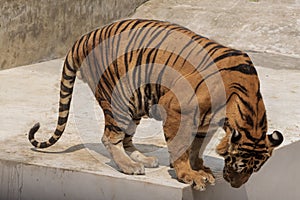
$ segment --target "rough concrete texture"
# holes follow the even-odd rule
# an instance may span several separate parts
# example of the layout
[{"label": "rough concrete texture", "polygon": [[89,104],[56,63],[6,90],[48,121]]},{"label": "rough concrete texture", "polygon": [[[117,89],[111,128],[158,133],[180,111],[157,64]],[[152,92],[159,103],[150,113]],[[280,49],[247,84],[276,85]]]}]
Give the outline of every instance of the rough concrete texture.
[{"label": "rough concrete texture", "polygon": [[[227,46],[247,51],[253,56],[254,61],[264,61],[264,66],[281,68],[279,60],[285,59],[289,59],[293,61],[292,63],[284,63],[284,67],[296,68],[300,69],[299,59],[300,55],[300,0],[284,0],[280,1],[274,0],[270,1],[266,0],[244,0],[226,1],[222,0],[218,1],[200,0],[151,0],[140,6],[132,17],[135,18],[144,18],[164,20],[170,21],[187,27],[199,34],[215,40]],[[282,57],[273,62],[274,54],[278,57]],[[256,54],[261,52],[265,54]]]},{"label": "rough concrete texture", "polygon": [[78,37],[86,32],[115,20],[133,13],[136,7],[146,0],[104,0],[98,1],[88,0],[72,1],[74,0],[60,1],[56,1],[40,0],[42,1],[29,0],[25,3],[21,0],[8,1],[6,0],[0,0],[0,53],[0,69],[3,69],[37,62],[43,60],[47,60],[64,56],[73,43]]},{"label": "rough concrete texture", "polygon": [[233,189],[221,178],[222,160],[215,155],[214,148],[221,136],[216,134],[205,151],[207,165],[213,168],[217,177],[217,186],[209,186],[205,192],[195,192],[187,185],[178,182],[174,177],[174,173],[168,166],[169,159],[159,122],[144,121],[139,128],[134,142],[145,152],[159,157],[160,167],[155,169],[146,169],[146,176],[129,176],[119,173],[100,140],[103,130],[103,116],[86,85],[79,81],[76,83],[71,111],[72,113],[66,131],[58,143],[44,152],[32,150],[27,138],[28,129],[38,120],[41,124],[41,129],[37,134],[38,139],[47,139],[56,126],[60,75],[62,59],[18,68],[0,71],[0,199],[78,199],[233,199],[275,199],[300,199],[300,193],[297,186],[300,181],[300,163],[297,159],[299,152],[299,144],[300,110],[298,101],[300,97],[299,44],[299,1],[253,1],[249,0],[229,2],[223,1],[212,2],[207,0],[195,1],[172,0],[166,1],[151,0],[138,9],[134,17],[161,19],[171,21],[187,26],[196,32],[212,38],[226,45],[249,51],[257,67],[267,111],[270,131],[277,129],[283,132],[285,139],[284,143],[258,173],[252,176],[246,185],[238,189]]}]

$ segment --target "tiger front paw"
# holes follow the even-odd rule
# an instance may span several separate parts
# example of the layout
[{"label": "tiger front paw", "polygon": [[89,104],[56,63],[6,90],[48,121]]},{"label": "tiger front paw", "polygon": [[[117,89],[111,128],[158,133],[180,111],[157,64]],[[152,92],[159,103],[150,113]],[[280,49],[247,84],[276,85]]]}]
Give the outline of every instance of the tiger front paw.
[{"label": "tiger front paw", "polygon": [[196,190],[204,191],[206,188],[206,184],[208,183],[212,185],[216,184],[215,183],[215,179],[211,173],[208,173],[202,170],[197,171],[191,170],[190,170],[186,172],[179,172],[177,176],[179,180],[185,183],[189,184]]},{"label": "tiger front paw", "polygon": [[122,172],[129,175],[144,175],[145,173],[144,165],[142,163],[130,161],[131,162],[125,162],[127,163],[123,162],[124,163],[120,162],[116,163],[120,170]]}]

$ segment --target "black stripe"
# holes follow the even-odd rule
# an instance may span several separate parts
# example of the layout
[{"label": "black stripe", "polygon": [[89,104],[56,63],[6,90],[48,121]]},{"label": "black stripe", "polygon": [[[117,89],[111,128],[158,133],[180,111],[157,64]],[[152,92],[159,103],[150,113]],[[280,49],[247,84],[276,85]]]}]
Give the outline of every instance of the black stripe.
[{"label": "black stripe", "polygon": [[[126,30],[127,30],[129,26],[133,23],[136,23],[136,21],[132,20],[128,20],[129,23],[121,30],[120,29],[120,33],[121,33]],[[130,28],[129,27],[129,29],[130,29]]]},{"label": "black stripe", "polygon": [[191,39],[189,42],[185,44],[183,48],[181,49],[173,63],[173,66],[181,56],[181,55],[186,48],[190,46],[190,45],[194,43],[193,39],[192,41]]},{"label": "black stripe", "polygon": [[170,59],[168,59],[165,64],[163,68],[159,73],[159,74],[157,78],[157,85],[160,85],[163,79],[164,72],[168,66],[167,63],[168,65],[169,60]]},{"label": "black stripe", "polygon": [[114,97],[110,102],[113,107],[113,108],[116,113],[118,109],[118,112],[125,112],[125,113],[127,112],[126,107],[126,103],[123,98],[121,94],[115,90],[114,93],[113,97]]},{"label": "black stripe", "polygon": [[[139,88],[141,83],[141,67],[144,51],[143,53],[143,49],[142,48],[139,52],[138,57],[137,55],[137,60],[135,64],[135,66],[133,70],[133,84],[134,88]],[[138,75],[138,76],[136,75],[137,73]],[[137,79],[137,84],[136,82]]]},{"label": "black stripe", "polygon": [[[125,26],[125,29],[127,25],[128,26],[130,23],[130,21],[126,20],[122,20],[124,21],[119,21],[116,27],[116,29],[114,35],[116,35],[119,30],[124,23],[129,23]],[[121,30],[120,32],[122,32]]]},{"label": "black stripe", "polygon": [[139,108],[137,109],[140,110],[142,109],[142,98],[141,93],[139,88],[141,87],[141,68],[143,53],[143,49],[141,49],[137,57],[137,62],[136,60],[135,66],[132,73],[133,75],[133,86],[138,97],[138,105],[135,105]]},{"label": "black stripe", "polygon": [[105,129],[108,129],[109,131],[118,132],[123,132],[123,131],[120,127],[112,125],[105,125]]},{"label": "black stripe", "polygon": [[212,73],[203,78],[196,86],[195,88],[195,92],[190,101],[191,101],[194,96],[197,92],[197,91],[201,85],[203,83],[210,77],[217,73],[219,73],[219,71],[216,71]]},{"label": "black stripe", "polygon": [[64,129],[61,131],[57,129],[56,129],[54,133],[54,135],[61,136],[64,130]]},{"label": "black stripe", "polygon": [[[152,74],[152,72],[154,68],[154,62],[156,58],[157,54],[159,50],[160,49],[156,49],[152,48],[147,55],[146,60],[146,64],[152,63],[151,64],[150,68],[148,65],[147,68],[145,71],[145,77],[146,83],[149,83],[150,82],[150,78],[149,74]],[[152,59],[151,61],[151,56],[153,52],[154,54]],[[149,73],[148,70],[148,69],[150,69]]]},{"label": "black stripe", "polygon": [[64,79],[70,81],[68,82],[73,83],[75,79],[75,76],[70,76],[66,74],[65,69],[63,69],[63,77]]},{"label": "black stripe", "polygon": [[69,110],[70,106],[70,100],[69,103],[65,104],[61,103],[59,103],[59,112],[63,112],[64,111]]},{"label": "black stripe", "polygon": [[68,114],[66,117],[59,117],[58,122],[59,125],[63,125],[67,122],[68,118]]},{"label": "black stripe", "polygon": [[242,98],[238,93],[234,92],[233,91],[227,99],[226,103],[228,103],[233,96],[236,95],[242,102],[245,106],[251,113],[252,115],[256,115],[255,114],[253,107],[247,102],[243,99]]},{"label": "black stripe", "polygon": [[120,80],[119,68],[118,67],[117,60],[115,60],[112,64],[114,69],[114,73],[118,81],[119,80]]},{"label": "black stripe", "polygon": [[115,77],[114,74],[111,69],[110,64],[109,66],[106,70],[107,74],[108,75],[110,76],[106,78],[108,78],[108,80],[112,81],[114,87],[116,84],[116,80],[113,78]]},{"label": "black stripe", "polygon": [[115,110],[113,114],[113,118],[114,120],[118,126],[119,127],[127,127],[129,123],[130,119],[129,117],[128,118],[126,117],[127,116],[129,116],[127,113],[126,114],[126,116],[125,115],[125,114],[121,114],[123,113],[118,111],[118,110]]},{"label": "black stripe", "polygon": [[80,53],[81,48],[80,50],[80,47],[82,43],[82,42],[86,41],[84,40],[86,36],[85,35],[81,37],[78,41],[78,45],[76,51],[77,58],[77,62],[78,64],[81,63],[80,56],[79,51]]},{"label": "black stripe", "polygon": [[103,94],[105,98],[105,100],[108,100],[106,101],[111,102],[111,100],[110,93],[107,91],[106,90],[103,86],[104,85],[99,82],[99,84],[97,86],[97,91],[95,91],[95,93],[98,92],[99,94]]},{"label": "black stripe", "polygon": [[53,137],[52,136],[49,140],[49,143],[52,144],[56,143],[57,141],[58,140]]},{"label": "black stripe", "polygon": [[[124,55],[124,61],[125,71],[128,72],[129,68],[128,56],[128,52],[126,51]],[[127,82],[129,83],[128,87],[131,93],[133,93],[133,90],[130,83],[129,75],[130,74],[126,73]]]},{"label": "black stripe", "polygon": [[147,38],[147,35],[151,32],[149,30],[153,27],[150,27],[148,31],[148,29],[146,29],[149,25],[153,23],[154,22],[149,22],[145,24],[145,26],[144,24],[142,29],[144,34],[145,35],[143,35],[139,45],[138,48],[139,50],[141,48],[144,43],[144,42]]},{"label": "black stripe", "polygon": [[[104,56],[106,52],[106,44],[107,40],[102,41],[104,40],[103,39],[102,35],[104,31],[107,28],[102,28],[99,34],[99,47],[101,47],[101,49],[99,48],[100,53],[101,67],[99,68],[101,75],[100,79],[105,79],[104,74],[106,72],[104,72],[108,66],[104,63],[104,58],[105,60]],[[104,80],[104,82],[107,82],[107,80]]]},{"label": "black stripe", "polygon": [[210,115],[208,114],[211,114],[211,107],[209,107],[209,108],[205,113],[201,121],[200,127],[201,126],[203,126],[205,121],[206,117]]},{"label": "black stripe", "polygon": [[93,32],[91,32],[85,35],[86,36],[83,46],[83,52],[85,59],[88,55],[89,51],[88,46],[90,37]]},{"label": "black stripe", "polygon": [[192,39],[195,41],[204,39],[208,39],[200,35],[195,34],[195,35],[192,36]]},{"label": "black stripe", "polygon": [[[220,106],[216,109],[214,111],[211,117],[211,119],[214,119],[215,115],[217,115],[220,110],[224,108],[227,104],[227,101],[226,103],[219,105]],[[223,127],[228,120],[227,118],[223,118],[221,119],[217,122],[216,123],[221,127]]]},{"label": "black stripe", "polygon": [[241,92],[245,95],[248,96],[248,91],[245,87],[238,83],[232,83],[230,87],[231,88],[237,89],[237,90]]},{"label": "black stripe", "polygon": [[[253,155],[267,153],[269,152],[266,150],[256,150],[258,149],[251,150],[246,148],[240,147],[238,149],[239,151],[243,151],[250,152],[248,153]],[[247,157],[246,155],[245,157]],[[253,145],[254,147],[254,144]]]},{"label": "black stripe", "polygon": [[[138,32],[137,30],[131,29],[130,28],[129,36],[128,34],[129,40],[127,43],[125,51],[128,55],[128,52],[130,52],[129,62],[131,62],[133,57],[134,44],[133,42],[137,40],[136,37],[136,36]],[[130,36],[132,32],[134,33],[132,34],[134,35]],[[132,25],[134,26],[137,24]],[[129,47],[132,46],[132,48]],[[142,31],[141,29],[140,32]]]},{"label": "black stripe", "polygon": [[249,126],[253,127],[254,125],[253,119],[252,119],[250,115],[246,115],[246,121]]},{"label": "black stripe", "polygon": [[245,133],[246,137],[250,140],[255,142],[259,140],[258,138],[254,138],[249,131],[249,130],[240,126],[239,125],[237,121],[235,119],[236,128],[237,126],[239,133],[241,131]]},{"label": "black stripe", "polygon": [[[100,33],[99,35],[100,30],[99,29],[95,31],[94,34],[92,42],[92,48],[93,48],[91,56],[93,57],[93,66],[90,66],[90,74],[93,82],[92,88],[94,88],[99,80],[102,74],[102,72],[100,64],[98,60],[98,55],[95,54],[96,49],[95,49],[96,47],[99,52],[100,54],[100,50],[99,46],[102,44],[98,44],[97,47],[96,46],[97,40],[97,36],[101,37]],[[92,71],[91,67],[93,67],[94,72],[91,72]]]},{"label": "black stripe", "polygon": [[[110,35],[111,31],[114,26],[114,24],[109,24],[111,25],[107,26],[104,33],[106,48],[104,52],[105,54],[110,54],[110,52],[108,52],[114,48],[110,48]],[[107,55],[105,57],[106,64],[105,66],[109,67],[111,63],[109,63],[109,56]]]},{"label": "black stripe", "polygon": [[239,65],[228,68],[224,68],[219,71],[227,70],[230,71],[235,71],[240,72],[244,74],[251,75],[257,75],[256,69],[253,66],[245,64],[239,64]]},{"label": "black stripe", "polygon": [[[155,41],[156,38],[164,31],[165,31],[165,29],[169,27],[169,25],[165,26],[161,25],[156,27],[155,28],[153,32],[152,32],[150,36],[152,38],[149,38],[148,42],[145,46],[145,48],[148,48],[153,41]],[[164,38],[160,40],[160,43],[163,42]]]},{"label": "black stripe", "polygon": [[[261,96],[260,90],[258,90],[256,95],[257,97],[257,101],[260,101],[262,98],[262,94]],[[259,85],[259,87],[260,87],[260,86]]]},{"label": "black stripe", "polygon": [[104,116],[105,115],[109,115],[112,119],[113,117],[113,115],[111,111],[107,109],[103,109]]},{"label": "black stripe", "polygon": [[62,83],[64,82],[61,82],[61,90],[63,91],[71,94],[73,90],[73,87],[69,88]]},{"label": "black stripe", "polygon": [[120,77],[119,72],[118,65],[116,61],[115,60],[112,64],[114,69],[114,74],[116,78],[117,76],[117,80],[119,80],[118,85],[119,83],[119,86],[121,87],[117,88],[117,92],[120,93],[119,97],[122,98],[123,103],[128,102],[130,97],[127,97],[126,93],[124,89],[128,87],[128,85],[123,86],[123,81],[120,81]]},{"label": "black stripe", "polygon": [[257,142],[255,143],[249,143],[245,142],[244,144],[243,142],[243,146],[255,147],[253,146],[260,148],[266,148],[266,144],[262,143],[264,144],[257,144]]},{"label": "black stripe", "polygon": [[[162,79],[164,74],[165,69],[167,68],[171,57],[173,56],[173,53],[171,53],[168,58],[164,64],[164,66],[162,70],[160,72],[157,79],[157,84],[161,84]],[[159,97],[161,96],[159,95],[158,95]]]},{"label": "black stripe", "polygon": [[[182,66],[183,68],[185,64],[188,60],[188,59],[190,56],[195,50],[196,47],[197,49],[198,45],[197,43],[193,48],[190,49],[189,53],[185,56],[184,61],[182,64],[181,70],[182,68]],[[193,64],[195,63],[190,63]]]},{"label": "black stripe", "polygon": [[[128,111],[129,111],[131,118],[135,117],[135,111],[134,111],[135,110],[135,107],[134,106],[131,108],[130,106],[128,106]],[[132,104],[132,102],[129,102],[130,104]],[[133,108],[133,109],[132,109]]]},{"label": "black stripe", "polygon": [[76,70],[72,68],[72,67],[69,63],[68,59],[68,55],[65,60],[65,65],[68,70],[74,73],[76,73]]},{"label": "black stripe", "polygon": [[198,132],[200,133],[193,134],[194,137],[200,139],[202,139],[206,137],[206,134],[204,133],[205,134],[204,136],[202,132]]},{"label": "black stripe", "polygon": [[34,135],[39,129],[40,128],[40,124],[38,123],[36,123],[30,130],[28,136],[29,141],[32,141],[30,140],[34,139]]},{"label": "black stripe", "polygon": [[143,110],[144,106],[142,103],[142,101],[144,98],[142,95],[141,91],[141,87],[137,89],[138,104],[138,110],[141,111]]},{"label": "black stripe", "polygon": [[242,98],[241,98],[239,94],[238,96],[241,101],[245,106],[251,113],[252,115],[256,115],[255,114],[253,107],[246,101]]},{"label": "black stripe", "polygon": [[[146,98],[149,99],[151,98],[151,84],[146,84],[144,91]],[[150,82],[145,82],[148,83]]]},{"label": "black stripe", "polygon": [[38,146],[39,142],[38,143],[35,139],[33,142],[31,142],[32,145],[36,147]]},{"label": "black stripe", "polygon": [[[217,44],[213,42],[209,42],[205,44],[196,54],[198,55],[205,50],[207,50],[205,49],[211,45],[215,44]],[[200,68],[201,67],[203,62],[204,62],[204,59],[208,56],[207,52],[204,53],[206,53],[204,58],[202,58],[202,60],[199,64],[197,68]]]},{"label": "black stripe", "polygon": [[[203,70],[207,69],[207,68],[216,63],[226,58],[238,56],[242,56],[243,54],[242,52],[238,51],[233,51],[235,52],[231,52],[229,53],[223,54],[219,56],[209,63]],[[223,68],[222,70],[224,70]]]},{"label": "black stripe", "polygon": [[64,95],[61,90],[60,92],[60,98],[65,98],[70,96],[72,94],[68,93]]},{"label": "black stripe", "polygon": [[265,126],[266,126],[266,112],[264,112],[263,116],[259,123],[259,127],[261,128]]},{"label": "black stripe", "polygon": [[104,73],[100,79],[101,81],[102,79],[104,83],[100,85],[105,86],[106,86],[106,87],[110,93],[113,91],[113,87],[110,82],[111,78],[110,80],[108,76],[107,78],[108,72],[106,69],[106,73]]},{"label": "black stripe", "polygon": [[250,115],[247,115],[243,114],[239,105],[238,103],[237,107],[238,107],[239,114],[240,112],[241,118],[245,121],[246,121],[249,126],[253,127],[254,123],[253,124],[253,120]]},{"label": "black stripe", "polygon": [[[125,115],[129,117],[128,118],[121,114],[117,115],[115,113],[115,118],[114,118],[119,127],[123,130],[127,130],[126,129],[128,126],[130,122],[130,118],[131,119],[129,115],[127,114]],[[123,127],[125,128],[122,128]]]},{"label": "black stripe", "polygon": [[[98,31],[97,34],[99,35],[98,44],[98,48],[97,46],[100,56],[100,58],[99,55],[95,56],[97,59],[98,64],[99,64],[99,68],[97,68],[98,78],[99,78],[103,75],[105,67],[104,62],[104,56],[103,58],[106,49],[104,48],[103,50],[103,47],[105,47],[105,44],[104,44],[102,35],[105,28],[102,28],[99,33]],[[101,65],[99,62],[98,58],[99,56],[99,58],[101,62]],[[97,37],[96,36],[95,41],[96,41]],[[97,42],[95,42],[93,42],[95,43]]]},{"label": "black stripe", "polygon": [[199,119],[200,115],[199,106],[196,106],[196,108],[193,115],[193,124],[197,127],[199,127]]},{"label": "black stripe", "polygon": [[142,21],[138,19],[137,20],[136,19],[134,23],[130,28],[130,30],[136,29],[135,28],[138,24],[142,23]]},{"label": "black stripe", "polygon": [[41,144],[40,142],[40,147],[38,148],[47,148],[49,146],[46,142],[42,142]]},{"label": "black stripe", "polygon": [[75,50],[78,50],[74,47],[76,47],[77,42],[75,42],[72,47],[71,52],[70,50],[65,59],[65,62],[68,60],[69,54],[71,54],[70,57],[71,56],[73,64],[76,62],[74,60]]},{"label": "black stripe", "polygon": [[[150,24],[152,24],[152,22],[149,22],[145,24],[140,28],[136,30],[135,38],[137,38],[134,41],[133,46],[132,44],[133,48],[135,47],[138,40],[138,37],[139,39],[141,34],[146,32],[147,33],[143,35],[142,38],[142,39],[139,44],[137,48],[137,50],[138,50],[143,47],[141,45],[145,44],[144,43],[143,41],[145,40],[147,35],[150,32],[145,28]],[[151,29],[150,27],[149,29]],[[131,59],[130,60],[131,62]]]},{"label": "black stripe", "polygon": [[245,120],[246,120],[246,118],[244,114],[243,114],[239,105],[240,104],[237,104],[238,110],[242,119]]},{"label": "black stripe", "polygon": [[[91,60],[95,58],[94,55],[94,48],[93,46],[92,52],[90,55],[88,52],[88,48],[89,40],[92,34],[96,35],[95,34],[95,32],[92,32],[88,35],[87,36],[83,50],[85,57],[85,58],[84,62],[87,63],[88,66],[84,66],[84,67],[88,67],[89,72],[91,72],[88,75],[89,77],[90,75],[93,81],[93,84],[95,84],[94,81],[95,83],[95,78],[94,76],[95,74],[93,70],[95,69],[95,66],[92,65]],[[82,72],[84,71],[82,70],[81,70]],[[87,76],[87,74],[84,75]],[[94,35],[93,38],[94,40]],[[93,45],[94,47],[94,44]],[[93,86],[94,88],[94,85]]]}]

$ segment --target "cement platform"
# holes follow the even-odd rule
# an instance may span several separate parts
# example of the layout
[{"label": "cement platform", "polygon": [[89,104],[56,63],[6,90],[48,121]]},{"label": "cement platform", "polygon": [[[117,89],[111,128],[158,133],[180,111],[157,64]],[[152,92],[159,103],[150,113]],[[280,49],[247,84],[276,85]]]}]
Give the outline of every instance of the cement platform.
[{"label": "cement platform", "polygon": [[[252,199],[251,194],[257,199],[261,199],[261,192],[269,197],[266,189],[261,190],[262,185],[270,185],[275,188],[280,186],[281,190],[272,191],[277,197],[284,194],[280,191],[289,191],[295,189],[293,194],[300,197],[300,192],[291,186],[290,182],[296,183],[300,181],[300,175],[298,171],[300,163],[297,159],[300,146],[297,141],[299,140],[299,122],[300,110],[297,106],[300,92],[298,81],[300,70],[277,70],[258,67],[259,74],[261,78],[262,90],[269,116],[270,130],[277,129],[283,132],[285,137],[284,145],[274,153],[274,155],[258,174],[254,175],[246,185],[239,189],[233,189],[221,179],[222,160],[215,155],[213,145],[218,142],[218,136],[212,140],[205,152],[207,163],[217,174],[217,186],[209,186],[205,192],[194,192],[188,185],[178,182],[174,177],[174,171],[168,167],[169,163],[168,155],[159,122],[149,121],[144,121],[139,128],[135,142],[145,152],[159,157],[160,167],[153,169],[146,169],[146,176],[128,176],[117,171],[106,150],[100,141],[103,130],[103,116],[86,85],[79,80],[75,86],[74,98],[69,123],[63,136],[59,142],[51,148],[41,151],[34,151],[27,139],[28,130],[38,120],[41,124],[41,129],[36,136],[44,140],[51,134],[55,127],[57,115],[58,90],[62,60],[54,60],[47,62],[8,70],[0,71],[1,112],[0,149],[1,186],[0,199],[41,199],[47,197],[59,199],[156,199],[189,199],[193,198],[210,199]],[[260,191],[260,196],[256,196],[256,191]]]},{"label": "cement platform", "polygon": [[[42,124],[37,136],[38,140],[47,139],[52,133],[56,125],[59,93],[59,85],[62,63],[61,59],[0,71],[0,199],[31,199],[146,199],[203,199],[216,200],[229,199],[244,200],[287,199],[292,200],[300,199],[300,192],[298,188],[300,177],[299,169],[300,165],[299,155],[300,149],[300,109],[299,105],[300,93],[300,59],[297,21],[295,21],[295,34],[294,45],[286,46],[280,36],[288,34],[283,31],[277,35],[279,43],[277,49],[265,50],[258,46],[249,45],[251,38],[241,39],[238,34],[234,36],[240,42],[234,43],[224,39],[223,44],[239,47],[250,52],[258,71],[268,116],[269,131],[279,130],[283,133],[285,138],[284,142],[259,172],[253,175],[245,185],[238,189],[234,189],[222,179],[221,174],[223,160],[215,154],[214,147],[221,137],[215,136],[204,151],[206,164],[215,171],[217,178],[216,186],[208,186],[206,192],[198,192],[191,189],[188,185],[178,182],[174,177],[174,171],[169,168],[169,160],[167,150],[163,138],[162,130],[159,122],[149,120],[143,122],[139,128],[134,142],[145,152],[150,155],[159,156],[160,168],[146,169],[146,175],[138,176],[130,176],[120,173],[117,169],[100,140],[103,130],[103,115],[93,98],[87,86],[80,81],[76,82],[71,110],[71,114],[66,131],[58,143],[48,149],[41,151],[34,150],[27,139],[27,134],[32,125],[38,121]],[[201,26],[201,32],[197,28],[202,24],[200,19],[206,10],[211,14],[210,6],[205,5],[206,0],[194,5],[192,0],[183,6],[183,1],[160,1],[152,0],[137,10],[135,17],[152,13],[150,17],[155,18],[169,14],[164,19],[186,25],[186,21],[192,21],[194,26],[193,30],[207,36],[211,34],[204,34],[206,30],[210,32],[209,25]],[[277,12],[279,18],[287,10],[294,10],[298,17],[297,0],[293,3],[285,3],[283,7],[285,11]],[[233,16],[237,13],[228,12],[229,6],[222,11],[220,2],[218,15]],[[261,39],[261,43],[265,44],[267,48],[271,48],[273,41],[271,37],[268,41]],[[196,12],[198,8],[201,13],[193,17],[192,12]],[[218,41],[223,36],[212,36]],[[264,10],[266,2],[262,1],[263,9],[256,12]],[[225,31],[214,29],[215,33]],[[159,7],[169,11],[155,9]],[[256,9],[261,8],[255,4]],[[186,17],[186,13],[192,13]]]}]

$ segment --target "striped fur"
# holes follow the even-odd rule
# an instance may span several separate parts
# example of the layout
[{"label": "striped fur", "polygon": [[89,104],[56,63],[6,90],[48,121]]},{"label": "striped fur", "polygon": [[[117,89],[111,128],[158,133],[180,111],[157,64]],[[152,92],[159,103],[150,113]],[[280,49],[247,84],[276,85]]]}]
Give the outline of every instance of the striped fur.
[{"label": "striped fur", "polygon": [[[214,179],[209,169],[203,166],[203,161],[198,156],[200,147],[208,131],[214,131],[220,126],[226,131],[226,135],[217,147],[217,152],[225,158],[224,178],[231,183],[232,187],[237,187],[246,182],[253,171],[257,171],[270,156],[274,147],[278,146],[282,141],[282,136],[278,131],[267,137],[267,122],[266,113],[260,89],[257,73],[248,55],[243,52],[223,46],[178,25],[160,21],[151,20],[130,19],[116,22],[82,36],[74,45],[67,55],[64,63],[61,81],[58,123],[54,134],[48,141],[39,142],[33,137],[40,127],[38,123],[29,131],[29,139],[33,146],[40,148],[47,148],[58,141],[65,129],[69,113],[76,73],[80,72],[82,78],[90,87],[103,110],[105,118],[105,127],[103,141],[121,171],[130,174],[144,174],[144,167],[156,167],[158,163],[156,158],[143,156],[132,144],[132,137],[142,117],[151,117],[164,122],[164,132],[170,154],[171,160],[179,180],[193,185],[195,189],[204,190],[206,182],[214,183]],[[132,153],[129,157],[123,149]],[[195,140],[189,143],[191,137]],[[222,102],[222,93],[224,97]]]}]

